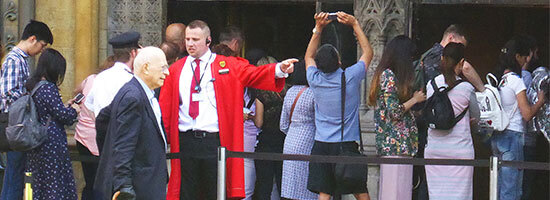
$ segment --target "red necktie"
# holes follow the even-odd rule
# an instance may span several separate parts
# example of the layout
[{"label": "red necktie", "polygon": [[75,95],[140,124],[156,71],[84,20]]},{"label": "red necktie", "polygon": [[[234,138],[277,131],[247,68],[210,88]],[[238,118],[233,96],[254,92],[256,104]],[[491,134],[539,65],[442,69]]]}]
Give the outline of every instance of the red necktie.
[{"label": "red necktie", "polygon": [[191,117],[195,120],[199,113],[199,102],[197,98],[197,101],[193,101],[193,94],[196,93],[198,94],[200,92],[196,90],[195,91],[197,84],[199,84],[199,88],[201,83],[196,83],[199,81],[200,77],[200,59],[195,59],[196,66],[194,72],[191,82],[190,93],[189,115]]}]

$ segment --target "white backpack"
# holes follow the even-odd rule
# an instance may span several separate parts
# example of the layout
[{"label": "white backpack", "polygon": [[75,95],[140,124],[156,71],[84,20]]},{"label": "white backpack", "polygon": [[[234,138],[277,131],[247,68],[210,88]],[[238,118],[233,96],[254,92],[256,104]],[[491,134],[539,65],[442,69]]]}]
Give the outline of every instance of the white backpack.
[{"label": "white backpack", "polygon": [[480,117],[479,124],[480,128],[484,129],[489,132],[489,137],[493,131],[502,131],[506,129],[509,124],[509,117],[503,108],[500,94],[497,87],[492,85],[491,78],[495,83],[499,83],[493,74],[489,73],[486,77],[487,81],[486,88],[484,92],[475,92],[480,112]]}]

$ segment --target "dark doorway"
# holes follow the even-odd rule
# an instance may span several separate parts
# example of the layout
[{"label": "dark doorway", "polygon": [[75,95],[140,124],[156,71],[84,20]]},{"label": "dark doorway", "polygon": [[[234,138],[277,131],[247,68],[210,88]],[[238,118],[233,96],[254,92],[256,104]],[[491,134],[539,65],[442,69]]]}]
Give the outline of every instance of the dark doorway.
[{"label": "dark doorway", "polygon": [[[178,22],[186,24],[195,19],[201,19],[208,23],[211,29],[214,44],[218,43],[219,31],[228,25],[233,25],[242,29],[246,38],[244,51],[256,48],[262,49],[272,56],[279,60],[293,57],[300,58],[304,56],[314,25],[313,17],[316,6],[314,1],[298,1],[294,2],[274,1],[263,1],[259,2],[245,1],[224,1],[220,2],[210,1],[185,1],[169,0],[167,4],[167,24]],[[356,62],[356,43],[351,28],[334,22],[323,36],[323,43],[333,43],[344,55],[341,62],[345,65]],[[353,14],[353,5],[349,3],[345,4],[337,3],[329,4],[323,2],[322,7],[323,11],[332,12],[340,10]]]},{"label": "dark doorway", "polygon": [[[451,24],[460,24],[467,30],[468,44],[466,51],[466,59],[472,63],[484,81],[487,73],[495,73],[497,69],[497,61],[499,52],[506,42],[516,35],[525,34],[530,35],[536,38],[539,46],[540,65],[549,67],[549,52],[550,9],[546,7],[518,7],[487,5],[424,4],[415,4],[412,23],[412,36],[415,40],[419,48],[419,55],[441,41],[444,30]],[[489,168],[474,168],[474,199],[488,199],[489,179]],[[537,180],[531,184],[533,188],[533,196],[529,199],[549,199],[548,193],[549,181],[548,171],[537,171]],[[477,159],[486,159],[492,154],[490,145],[482,143],[479,137],[472,135],[474,142],[474,147]],[[548,162],[549,153],[548,142],[543,138],[539,137],[537,148],[537,152],[539,156],[538,162]]]}]

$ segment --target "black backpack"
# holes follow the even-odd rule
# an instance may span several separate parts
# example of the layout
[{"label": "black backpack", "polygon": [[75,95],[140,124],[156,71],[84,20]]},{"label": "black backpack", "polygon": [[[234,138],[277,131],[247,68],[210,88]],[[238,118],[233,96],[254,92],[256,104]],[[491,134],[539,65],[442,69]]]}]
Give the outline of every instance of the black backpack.
[{"label": "black backpack", "polygon": [[[448,91],[452,90],[455,87],[437,87],[434,77],[431,81],[431,85],[434,91],[433,95],[429,98],[427,100],[423,109],[422,117],[429,128],[434,129],[444,130],[448,130],[454,127],[458,121],[462,119],[466,113],[468,109],[468,107],[457,116],[455,118],[452,105],[450,100],[448,96]],[[462,80],[457,80],[455,86],[464,81]]]}]

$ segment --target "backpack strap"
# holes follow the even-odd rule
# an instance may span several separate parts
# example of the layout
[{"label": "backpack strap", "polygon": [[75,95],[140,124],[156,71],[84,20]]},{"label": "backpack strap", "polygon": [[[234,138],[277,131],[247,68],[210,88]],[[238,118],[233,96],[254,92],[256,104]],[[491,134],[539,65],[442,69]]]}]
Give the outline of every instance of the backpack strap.
[{"label": "backpack strap", "polygon": [[467,107],[456,117],[455,118],[455,119],[452,124],[453,126],[453,127],[464,117],[467,112],[469,108],[469,106]]},{"label": "backpack strap", "polygon": [[[465,81],[461,79],[457,79],[459,80],[456,80],[456,82],[454,86],[450,87],[446,87],[443,91],[444,92],[447,92],[451,90],[455,87],[459,85],[460,83],[465,82]],[[434,92],[443,92],[441,91],[440,90],[440,88],[438,88],[435,82],[435,77],[431,79],[431,83],[432,87],[434,90]]]},{"label": "backpack strap", "polygon": [[[28,98],[28,104],[29,106],[31,102],[35,93],[36,93],[38,89],[45,85],[48,82],[44,80],[42,80],[38,82],[33,89],[30,94],[30,98]],[[50,121],[51,123],[52,116],[50,116],[52,115],[48,116],[47,121],[45,125],[47,127],[49,127]]]},{"label": "backpack strap", "polygon": [[33,89],[30,94],[30,96],[33,96],[35,94],[38,89],[47,83],[47,81],[43,80],[42,80],[38,82]]}]

